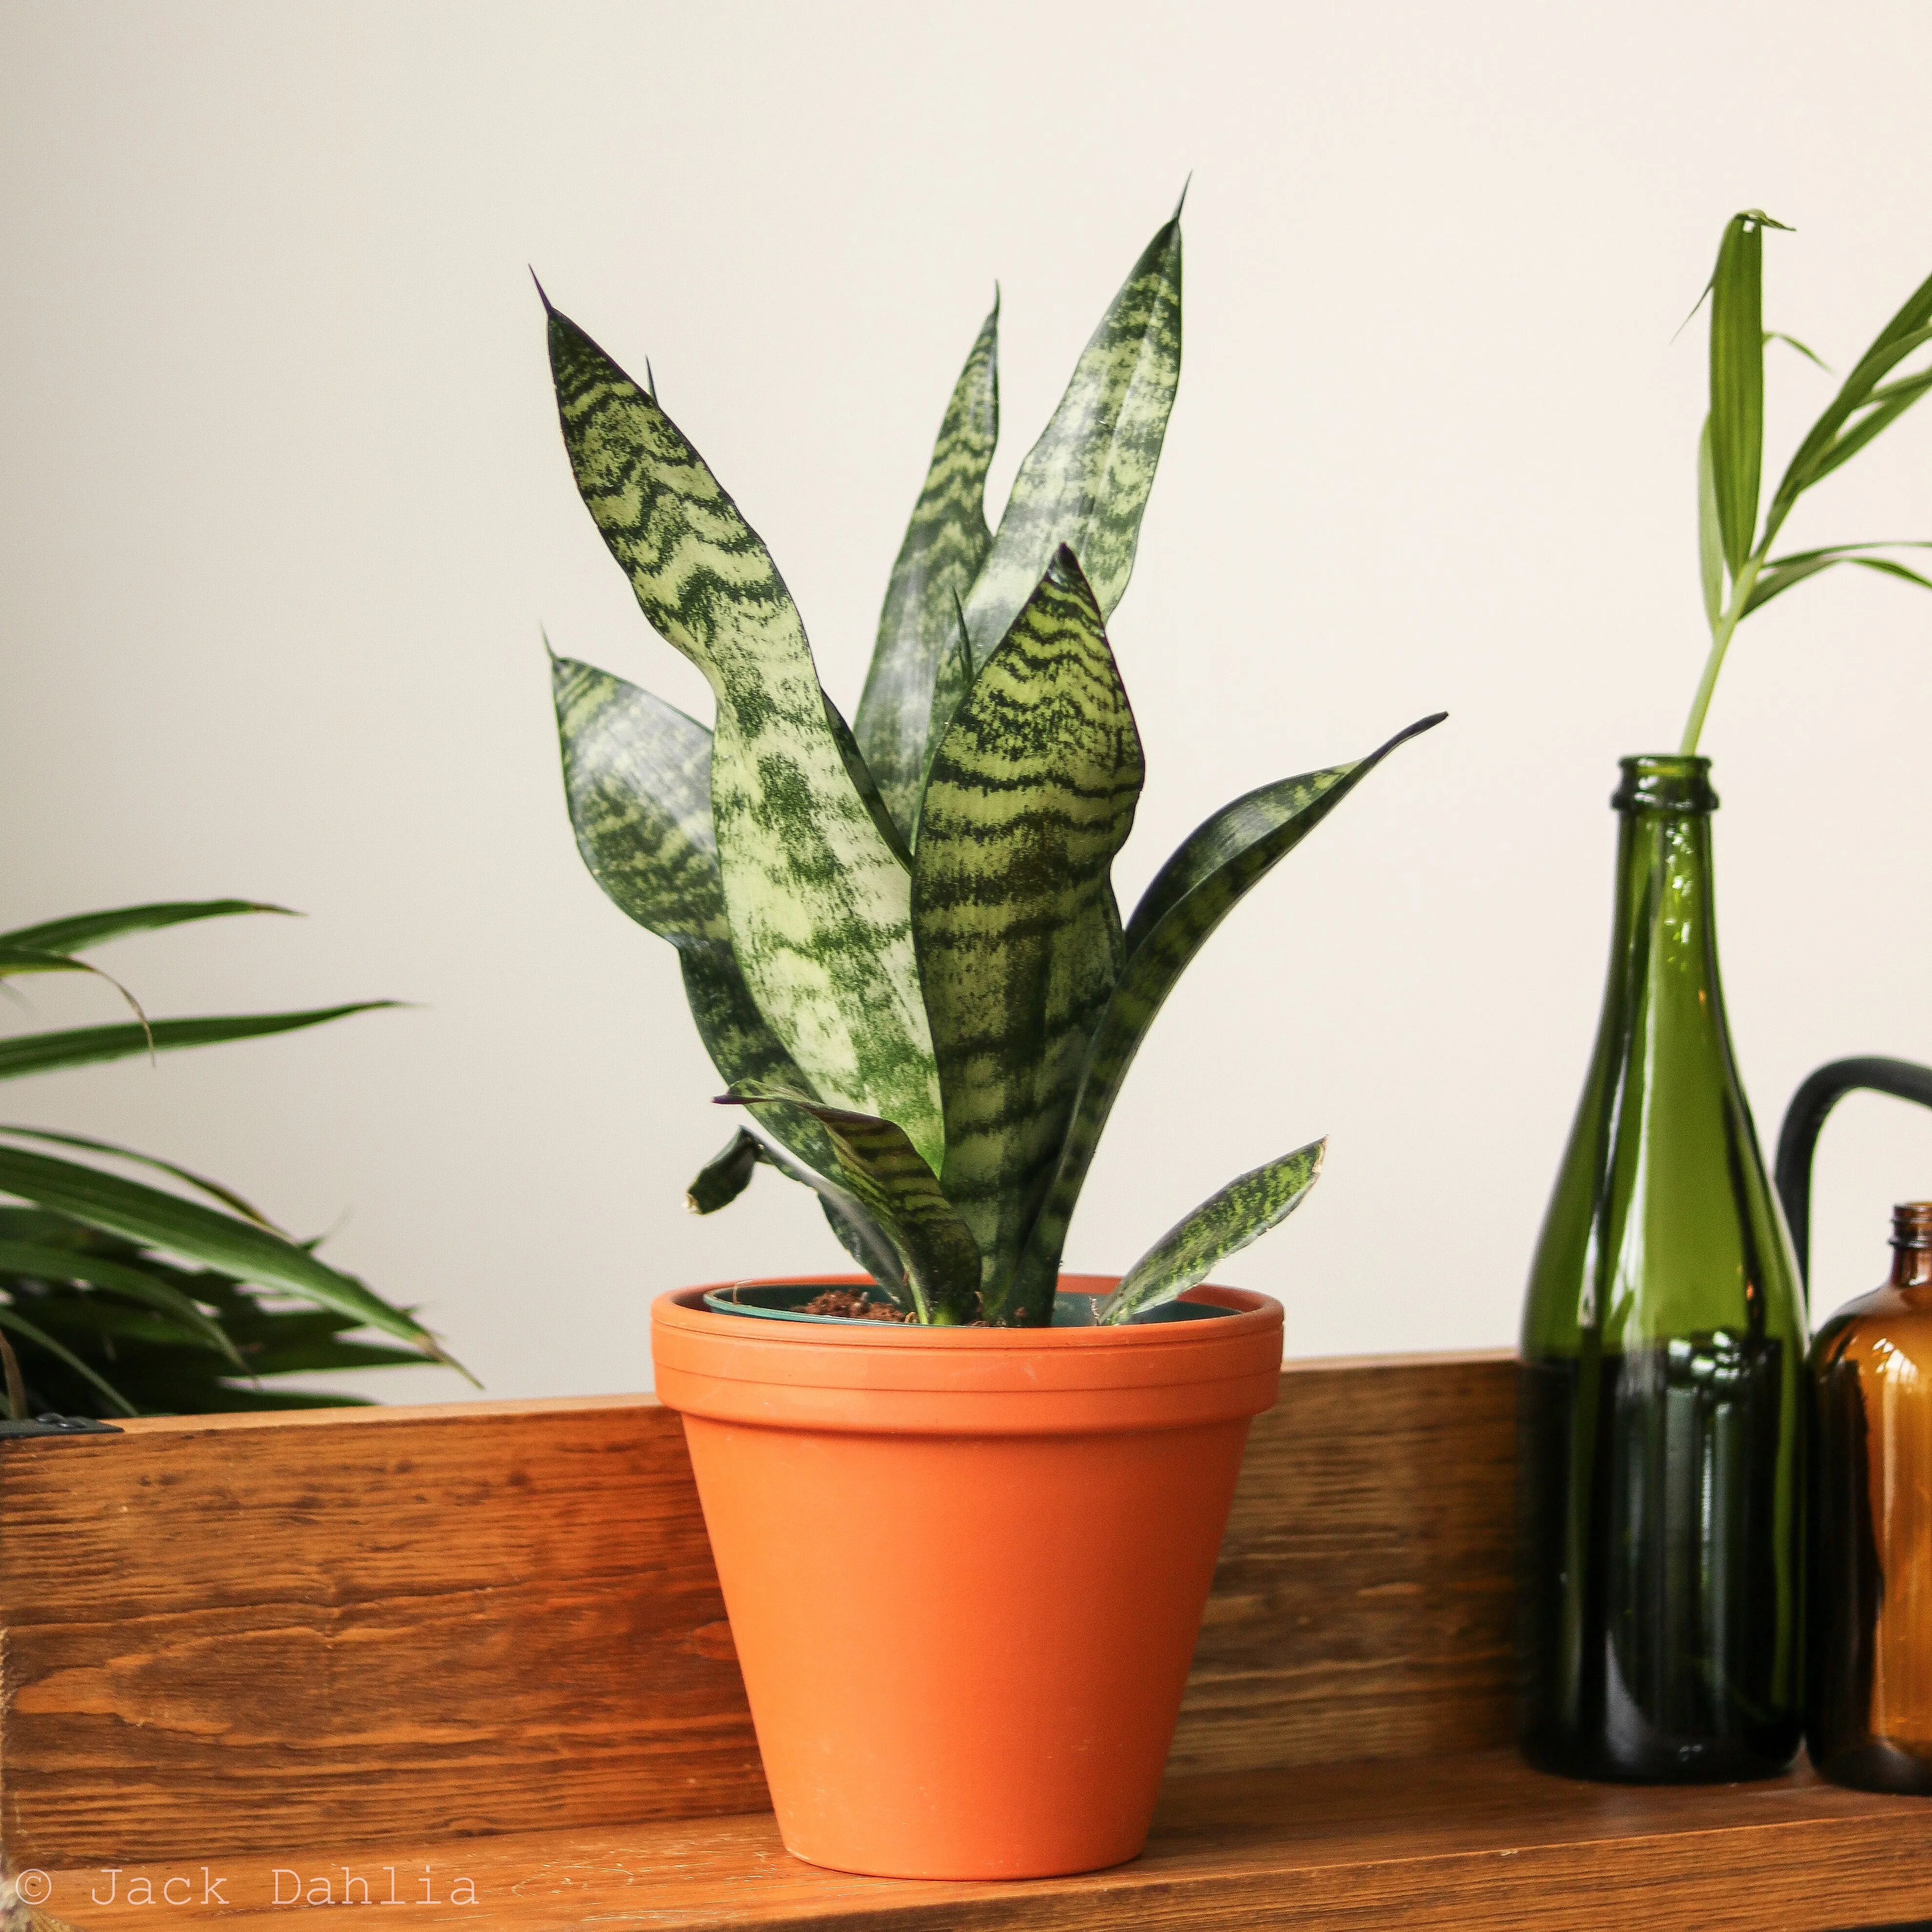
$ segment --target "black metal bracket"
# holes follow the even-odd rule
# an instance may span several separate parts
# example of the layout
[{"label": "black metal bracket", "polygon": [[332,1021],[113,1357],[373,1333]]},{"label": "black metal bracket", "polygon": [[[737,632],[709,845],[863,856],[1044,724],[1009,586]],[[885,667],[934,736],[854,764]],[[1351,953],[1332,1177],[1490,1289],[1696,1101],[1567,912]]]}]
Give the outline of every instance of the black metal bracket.
[{"label": "black metal bracket", "polygon": [[0,1420],[0,1439],[26,1438],[74,1438],[122,1432],[117,1425],[92,1418],[45,1414],[29,1420]]},{"label": "black metal bracket", "polygon": [[1817,1069],[1800,1084],[1789,1105],[1780,1131],[1774,1170],[1775,1181],[1808,1298],[1810,1213],[1812,1168],[1817,1140],[1828,1113],[1840,1099],[1854,1090],[1872,1090],[1932,1107],[1932,1068],[1889,1058],[1864,1055],[1832,1062]]}]

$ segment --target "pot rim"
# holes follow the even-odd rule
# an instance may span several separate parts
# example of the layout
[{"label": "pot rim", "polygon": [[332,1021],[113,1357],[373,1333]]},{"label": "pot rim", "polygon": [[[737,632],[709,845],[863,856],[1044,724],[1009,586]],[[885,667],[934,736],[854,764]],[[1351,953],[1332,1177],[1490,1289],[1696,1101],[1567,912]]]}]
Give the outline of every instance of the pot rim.
[{"label": "pot rim", "polygon": [[[1234,1312],[1220,1319],[1109,1328],[937,1329],[874,1323],[790,1323],[753,1320],[704,1308],[701,1287],[658,1297],[652,1310],[652,1349],[660,1400],[689,1415],[790,1426],[951,1434],[1072,1432],[1178,1426],[1261,1412],[1274,1401],[1282,1362],[1283,1309],[1270,1298],[1240,1290],[1203,1286],[1191,1292]],[[1062,1287],[1090,1294],[1112,1288],[1111,1277],[1062,1276]]]},{"label": "pot rim", "polygon": [[[1053,1328],[940,1327],[856,1320],[796,1323],[758,1321],[757,1340],[778,1346],[914,1350],[1042,1352],[1220,1345],[1283,1324],[1283,1310],[1275,1298],[1256,1292],[1204,1283],[1186,1292],[1180,1299],[1230,1310],[1229,1316],[1214,1322]],[[740,1286],[850,1287],[874,1286],[872,1276],[858,1274],[810,1274],[787,1276],[764,1273],[664,1292],[652,1304],[652,1326],[724,1340],[743,1335],[747,1318],[706,1308],[703,1298]],[[1103,1296],[1118,1286],[1119,1276],[1065,1273],[1058,1276],[1058,1293]]]}]

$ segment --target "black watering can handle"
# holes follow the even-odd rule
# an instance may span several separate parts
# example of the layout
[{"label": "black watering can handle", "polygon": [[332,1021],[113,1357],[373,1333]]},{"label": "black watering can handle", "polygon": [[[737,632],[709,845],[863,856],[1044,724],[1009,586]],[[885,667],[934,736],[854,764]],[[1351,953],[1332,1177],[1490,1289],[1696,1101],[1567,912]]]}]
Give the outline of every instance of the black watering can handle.
[{"label": "black watering can handle", "polygon": [[1780,1129],[1775,1163],[1775,1179],[1802,1276],[1808,1292],[1810,1184],[1815,1147],[1827,1116],[1834,1106],[1850,1092],[1870,1090],[1932,1107],[1932,1068],[1889,1058],[1865,1056],[1834,1061],[1817,1069],[1800,1084],[1788,1108]]}]

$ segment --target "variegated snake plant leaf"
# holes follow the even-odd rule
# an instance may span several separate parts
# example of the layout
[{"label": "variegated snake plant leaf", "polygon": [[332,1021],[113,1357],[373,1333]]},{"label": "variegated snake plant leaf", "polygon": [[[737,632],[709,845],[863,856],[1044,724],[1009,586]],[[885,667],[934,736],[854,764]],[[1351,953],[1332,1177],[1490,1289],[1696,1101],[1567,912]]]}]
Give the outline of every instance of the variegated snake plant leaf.
[{"label": "variegated snake plant leaf", "polygon": [[[768,1164],[815,1188],[840,1238],[891,1296],[925,1323],[1048,1322],[1068,1224],[1101,1130],[1142,1037],[1180,973],[1229,909],[1426,718],[1363,760],[1259,788],[1212,816],[1174,854],[1124,930],[1110,878],[1144,779],[1140,739],[1104,627],[1126,586],[1179,376],[1182,244],[1178,209],[1145,249],[1096,328],[989,538],[982,494],[998,430],[997,304],[956,380],[890,584],[854,728],[821,689],[803,628],[776,566],[728,496],[653,398],[545,300],[565,446],[580,493],[654,628],[704,671],[717,702],[716,734],[608,674],[557,661],[557,713],[572,814],[585,862],[616,904],[679,948],[693,1012],[718,1072],[778,1148],[742,1132],[693,1180],[690,1205],[715,1212]],[[1239,1178],[1184,1219],[1125,1276],[1100,1318],[1121,1322],[1178,1296],[1294,1209],[1319,1170],[1318,1142]]]}]

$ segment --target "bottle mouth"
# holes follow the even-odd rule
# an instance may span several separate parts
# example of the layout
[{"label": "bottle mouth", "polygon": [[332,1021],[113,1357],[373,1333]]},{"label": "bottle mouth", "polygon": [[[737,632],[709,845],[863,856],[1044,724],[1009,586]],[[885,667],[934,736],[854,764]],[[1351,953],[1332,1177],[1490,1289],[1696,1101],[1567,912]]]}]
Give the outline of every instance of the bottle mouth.
[{"label": "bottle mouth", "polygon": [[1688,814],[1707,813],[1718,808],[1720,801],[1709,782],[1710,759],[1702,756],[1676,754],[1641,754],[1619,760],[1622,782],[1610,801],[1614,808],[1627,812],[1648,812]]},{"label": "bottle mouth", "polygon": [[1922,1201],[1899,1204],[1894,1208],[1892,1244],[1894,1248],[1919,1250],[1932,1249],[1932,1202]]}]

